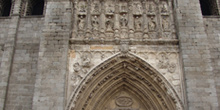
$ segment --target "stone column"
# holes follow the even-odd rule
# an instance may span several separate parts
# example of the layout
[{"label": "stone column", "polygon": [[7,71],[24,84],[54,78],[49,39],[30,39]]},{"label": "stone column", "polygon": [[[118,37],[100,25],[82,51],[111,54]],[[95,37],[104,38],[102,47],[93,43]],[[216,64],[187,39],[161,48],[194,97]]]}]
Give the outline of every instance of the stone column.
[{"label": "stone column", "polygon": [[[119,38],[119,33],[120,25],[120,21],[119,8],[119,4],[116,4],[115,7],[115,16],[114,14],[115,19],[114,26],[115,34],[115,38]],[[116,3],[118,3],[117,1]]]},{"label": "stone column", "polygon": [[77,29],[78,31],[77,26],[77,22],[78,18],[77,14],[78,16],[77,7],[77,3],[76,0],[73,4],[73,9],[74,7],[73,12],[73,17],[72,15],[73,19],[72,22],[73,20],[73,25],[72,23],[73,27],[72,25],[73,28],[72,33],[72,37],[75,38],[77,37]]},{"label": "stone column", "polygon": [[128,12],[129,10],[128,17],[129,15],[129,20],[128,24],[129,30],[133,30],[134,32],[134,19],[133,12],[133,8],[132,4],[133,6],[132,2],[129,2],[129,8]]},{"label": "stone column", "polygon": [[11,74],[12,70],[13,59],[16,45],[17,33],[19,23],[20,19],[20,15],[19,17],[20,12],[20,8],[21,0],[15,0],[14,4],[13,11],[10,16],[11,16],[11,22],[7,25],[9,25],[8,34],[8,35],[5,40],[4,51],[2,58],[2,61],[0,69],[0,110],[4,110],[5,108],[6,103],[7,99],[7,95],[9,83],[9,78]]},{"label": "stone column", "polygon": [[180,43],[180,54],[182,58],[183,66],[183,70],[186,82],[187,99],[188,107],[187,109],[192,110],[217,110],[219,109],[219,105],[217,100],[217,96],[215,84],[214,75],[212,71],[210,56],[209,45],[207,36],[205,32],[203,20],[199,3],[199,0],[179,0],[178,3],[176,11],[177,17],[176,16],[177,21],[178,31],[178,36]]},{"label": "stone column", "polygon": [[35,88],[33,102],[33,106],[32,110],[64,110],[65,106],[65,84],[67,71],[68,47],[69,39],[71,35],[71,30],[72,21],[71,23],[72,15],[72,9],[71,1],[67,0],[63,0],[58,2],[53,0],[48,0],[47,3],[46,13],[45,17],[43,33],[43,37],[41,37],[40,44],[38,64],[38,72],[36,78]]},{"label": "stone column", "polygon": [[91,1],[87,1],[88,4],[86,5],[88,6],[86,18],[86,27],[87,25],[86,30],[86,35],[87,39],[88,37],[92,37],[92,32],[91,19],[92,15],[91,17],[91,7],[92,3],[91,5],[92,2]]},{"label": "stone column", "polygon": [[101,4],[101,9],[100,22],[101,20],[100,25],[100,29],[102,30],[100,30],[103,34],[105,30],[105,2],[102,1]]}]

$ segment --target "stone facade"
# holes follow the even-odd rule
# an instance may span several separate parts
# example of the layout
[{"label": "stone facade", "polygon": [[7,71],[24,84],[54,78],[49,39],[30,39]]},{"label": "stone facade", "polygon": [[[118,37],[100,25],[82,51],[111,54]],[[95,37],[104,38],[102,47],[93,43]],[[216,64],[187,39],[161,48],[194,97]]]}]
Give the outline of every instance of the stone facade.
[{"label": "stone facade", "polygon": [[[220,16],[203,16],[201,12],[200,4],[199,0],[109,0],[104,1],[96,0],[91,1],[81,0],[49,0],[45,1],[43,15],[37,15],[31,16],[30,1],[22,0],[12,1],[10,16],[6,17],[0,17],[0,110],[105,110],[220,110],[220,104],[220,20]],[[217,0],[218,7],[220,7]]]}]

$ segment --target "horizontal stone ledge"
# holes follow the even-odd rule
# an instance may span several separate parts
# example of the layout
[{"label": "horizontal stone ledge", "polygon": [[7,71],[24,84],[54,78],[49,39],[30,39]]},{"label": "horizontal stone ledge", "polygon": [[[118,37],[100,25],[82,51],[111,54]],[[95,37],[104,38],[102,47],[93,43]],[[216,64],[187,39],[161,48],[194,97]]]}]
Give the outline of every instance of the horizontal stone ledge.
[{"label": "horizontal stone ledge", "polygon": [[106,40],[100,39],[70,39],[70,44],[102,44],[119,45],[120,43],[125,41],[129,43],[129,45],[178,45],[179,41],[176,39],[104,39]]}]

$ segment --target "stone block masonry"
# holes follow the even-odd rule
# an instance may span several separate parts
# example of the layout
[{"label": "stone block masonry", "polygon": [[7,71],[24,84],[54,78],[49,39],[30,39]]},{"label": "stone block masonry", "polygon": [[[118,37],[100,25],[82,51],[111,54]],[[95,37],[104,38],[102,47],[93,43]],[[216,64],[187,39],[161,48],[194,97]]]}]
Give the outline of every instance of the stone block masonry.
[{"label": "stone block masonry", "polygon": [[19,28],[17,33],[17,37],[13,64],[11,75],[10,75],[8,88],[7,101],[5,107],[7,110],[20,109],[31,110],[32,108],[33,94],[34,92],[35,78],[37,71],[37,65],[38,59],[39,47],[40,37],[42,37],[42,29],[44,18],[40,17],[38,18],[28,17],[26,18],[21,18],[19,24]]},{"label": "stone block masonry", "polygon": [[219,81],[220,77],[220,33],[219,35],[220,31],[220,17],[204,17],[204,26],[206,30],[207,36],[208,34],[209,47],[211,58],[212,65],[213,69],[213,71],[215,78],[216,89],[218,98],[218,102],[220,105],[220,79]]},{"label": "stone block masonry", "polygon": [[44,24],[43,37],[41,37],[40,42],[40,46],[38,64],[38,72],[36,77],[36,81],[34,95],[34,101],[32,110],[64,110],[65,104],[65,83],[67,67],[68,46],[69,40],[71,33],[71,14],[72,16],[71,7],[71,2],[69,1],[64,1],[56,2],[48,1],[47,3],[45,19]]},{"label": "stone block masonry", "polygon": [[215,85],[214,73],[212,71],[211,59],[209,47],[209,42],[207,34],[206,35],[204,26],[203,22],[203,19],[200,8],[199,1],[200,0],[180,0],[182,1],[178,1],[177,22],[178,22],[180,46],[181,52],[183,59],[183,69],[185,74],[186,84],[186,88],[188,108],[190,110],[218,110],[218,102],[216,90]]}]

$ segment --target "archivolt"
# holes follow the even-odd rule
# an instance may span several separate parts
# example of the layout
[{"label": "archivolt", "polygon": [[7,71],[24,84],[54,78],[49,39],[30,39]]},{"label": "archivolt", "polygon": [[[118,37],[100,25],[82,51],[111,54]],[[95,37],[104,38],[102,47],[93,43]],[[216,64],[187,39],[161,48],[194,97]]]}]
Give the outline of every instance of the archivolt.
[{"label": "archivolt", "polygon": [[183,110],[182,104],[178,96],[175,91],[162,75],[146,62],[132,54],[118,54],[104,62],[95,68],[90,72],[88,74],[83,80],[76,90],[72,95],[67,107],[67,110],[104,110],[105,105],[107,104],[109,99],[114,96],[117,92],[124,91],[130,94],[138,99],[145,109],[143,110]]}]

